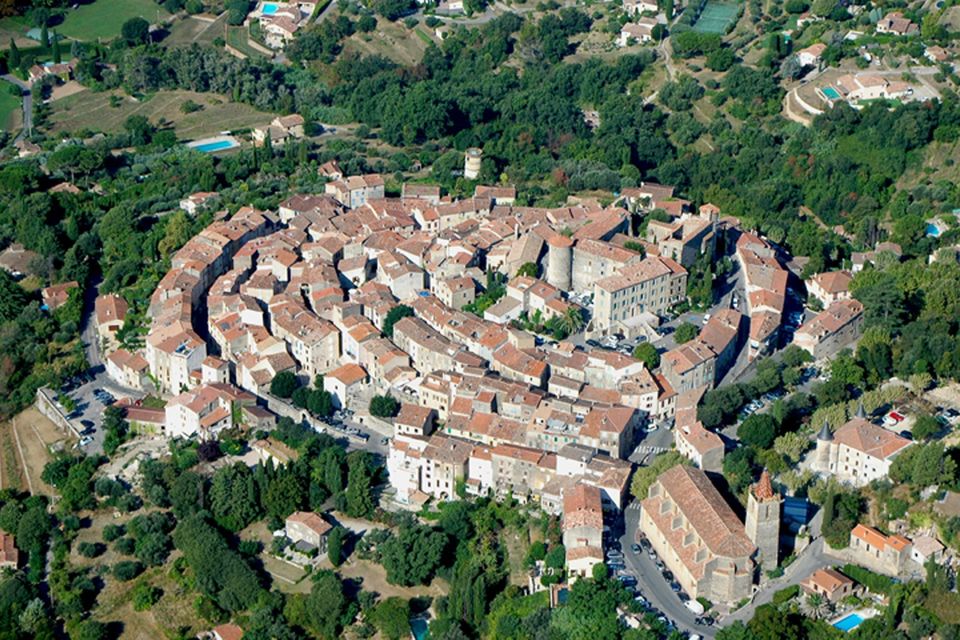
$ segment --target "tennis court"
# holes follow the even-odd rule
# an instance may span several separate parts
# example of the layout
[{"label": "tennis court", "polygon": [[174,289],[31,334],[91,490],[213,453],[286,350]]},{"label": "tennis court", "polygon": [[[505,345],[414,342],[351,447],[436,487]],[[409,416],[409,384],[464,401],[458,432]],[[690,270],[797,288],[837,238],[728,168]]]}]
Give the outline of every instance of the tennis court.
[{"label": "tennis court", "polygon": [[727,29],[736,19],[738,11],[738,4],[715,2],[711,1],[706,4],[699,18],[693,27],[694,30],[703,33],[722,34],[726,33]]}]

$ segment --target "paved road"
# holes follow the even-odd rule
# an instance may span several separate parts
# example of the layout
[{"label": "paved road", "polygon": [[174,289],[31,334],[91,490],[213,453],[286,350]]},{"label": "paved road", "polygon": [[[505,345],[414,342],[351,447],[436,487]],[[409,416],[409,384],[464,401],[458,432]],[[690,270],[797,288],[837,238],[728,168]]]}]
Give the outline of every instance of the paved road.
[{"label": "paved road", "polygon": [[640,514],[639,503],[633,502],[624,510],[625,530],[620,540],[625,558],[625,564],[638,578],[638,590],[648,601],[677,626],[679,630],[709,638],[714,638],[717,629],[696,624],[696,615],[684,605],[674,592],[654,563],[645,552],[634,553],[630,546],[636,542],[636,534],[639,528],[639,520]]},{"label": "paved road", "polygon": [[642,438],[632,453],[629,457],[629,461],[636,464],[646,464],[657,449],[664,450],[668,450],[673,446],[674,440],[673,430],[659,426],[655,431],[648,433],[644,433]]},{"label": "paved road", "polygon": [[757,592],[751,602],[723,619],[723,625],[726,626],[736,621],[747,622],[752,618],[757,607],[771,602],[775,592],[800,583],[816,570],[836,565],[838,561],[825,555],[823,551],[824,542],[821,537],[812,543],[791,565],[786,568],[783,576],[765,584],[763,589]]},{"label": "paved road", "polygon": [[32,95],[29,84],[21,80],[12,74],[5,74],[1,76],[5,80],[21,88],[22,92],[23,126],[16,139],[20,140],[24,138],[32,132]]}]

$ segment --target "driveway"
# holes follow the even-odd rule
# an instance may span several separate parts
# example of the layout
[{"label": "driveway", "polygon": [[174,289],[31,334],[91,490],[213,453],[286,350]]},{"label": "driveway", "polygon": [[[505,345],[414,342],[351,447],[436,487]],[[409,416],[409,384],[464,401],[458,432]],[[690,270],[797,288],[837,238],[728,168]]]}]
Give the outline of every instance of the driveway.
[{"label": "driveway", "polygon": [[15,140],[21,140],[32,133],[32,95],[29,84],[12,74],[5,74],[1,76],[5,80],[21,88],[22,92],[23,127]]},{"label": "driveway", "polygon": [[625,531],[620,540],[625,559],[625,563],[629,570],[637,576],[638,580],[637,588],[643,596],[681,631],[707,638],[715,637],[717,629],[696,624],[696,615],[682,603],[677,594],[672,591],[669,584],[651,559],[645,552],[635,553],[631,550],[631,545],[635,543],[638,530],[641,510],[639,502],[631,502],[624,511]]}]

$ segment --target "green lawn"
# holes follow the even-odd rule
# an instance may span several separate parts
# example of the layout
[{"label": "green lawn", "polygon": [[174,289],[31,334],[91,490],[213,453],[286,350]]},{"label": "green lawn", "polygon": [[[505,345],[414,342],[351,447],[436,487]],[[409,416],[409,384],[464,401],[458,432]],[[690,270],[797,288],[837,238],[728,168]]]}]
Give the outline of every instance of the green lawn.
[{"label": "green lawn", "polygon": [[111,40],[120,34],[123,23],[134,17],[142,17],[152,24],[170,17],[169,13],[153,0],[97,0],[91,4],[81,5],[77,10],[67,10],[63,23],[55,27],[58,32],[71,38],[87,41],[101,39]]},{"label": "green lawn", "polygon": [[0,82],[0,128],[5,131],[12,131],[19,119],[15,117],[21,110],[21,102],[19,98],[9,93],[10,84],[6,82]]}]

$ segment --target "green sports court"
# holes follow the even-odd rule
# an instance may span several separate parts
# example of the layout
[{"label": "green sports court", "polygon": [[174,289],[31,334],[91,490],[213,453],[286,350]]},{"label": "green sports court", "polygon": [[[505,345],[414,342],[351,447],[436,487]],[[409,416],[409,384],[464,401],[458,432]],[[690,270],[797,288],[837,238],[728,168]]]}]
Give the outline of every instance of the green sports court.
[{"label": "green sports court", "polygon": [[722,34],[726,33],[729,26],[736,20],[738,11],[738,5],[733,3],[723,3],[710,1],[706,4],[699,18],[693,27],[695,31],[703,33]]}]

